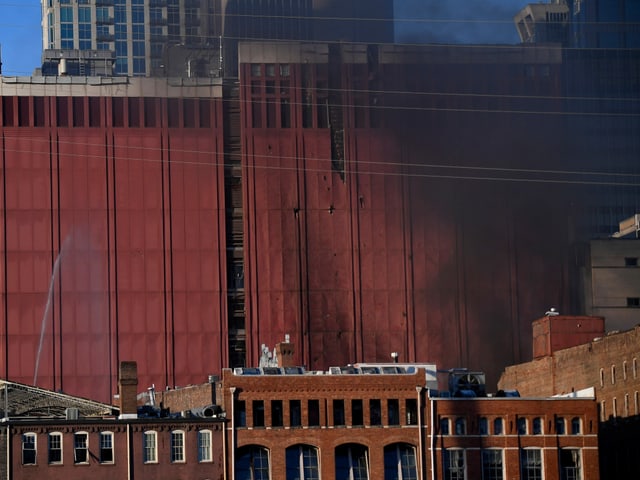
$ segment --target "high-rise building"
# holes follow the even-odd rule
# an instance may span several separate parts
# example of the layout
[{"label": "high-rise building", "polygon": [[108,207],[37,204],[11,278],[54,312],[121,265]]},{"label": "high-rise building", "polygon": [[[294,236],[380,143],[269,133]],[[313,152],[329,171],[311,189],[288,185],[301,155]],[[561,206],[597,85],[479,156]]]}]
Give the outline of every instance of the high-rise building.
[{"label": "high-rise building", "polygon": [[[389,0],[357,1],[313,0],[42,0],[43,56],[43,74],[108,74],[136,76],[161,76],[206,77],[237,74],[237,43],[243,39],[265,40],[309,40],[389,43],[393,41],[393,2]],[[59,59],[94,58],[98,56],[103,60],[103,51],[115,52],[115,61],[112,72],[91,67],[68,70],[67,62]],[[69,51],[92,52],[87,55],[69,54]]]}]

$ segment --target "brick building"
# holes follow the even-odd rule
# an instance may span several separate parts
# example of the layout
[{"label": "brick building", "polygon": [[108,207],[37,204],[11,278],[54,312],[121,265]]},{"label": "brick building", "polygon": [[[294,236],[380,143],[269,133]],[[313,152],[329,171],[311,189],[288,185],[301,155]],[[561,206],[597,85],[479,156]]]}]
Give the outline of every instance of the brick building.
[{"label": "brick building", "polygon": [[227,467],[230,478],[288,478],[304,471],[304,478],[340,479],[345,478],[370,478],[499,479],[508,478],[539,479],[598,478],[597,407],[592,398],[546,398],[488,397],[458,398],[456,391],[428,389],[424,387],[431,377],[419,366],[370,365],[333,368],[326,372],[306,372],[300,367],[277,367],[225,369],[217,386],[209,384],[158,393],[165,403],[179,409],[188,408],[198,396],[199,388],[207,398],[214,389],[228,420],[226,438],[229,453]]},{"label": "brick building", "polygon": [[[638,472],[636,460],[640,451],[635,441],[629,441],[640,433],[640,396],[640,373],[638,364],[640,357],[640,326],[624,332],[611,332],[582,344],[575,332],[581,328],[583,317],[566,317],[558,316],[534,321],[534,330],[542,325],[552,325],[556,322],[574,325],[574,333],[569,335],[575,342],[574,346],[566,343],[562,349],[548,351],[545,356],[539,356],[530,362],[506,367],[498,385],[501,389],[516,389],[524,396],[565,394],[591,387],[595,390],[595,397],[599,407],[599,420],[601,424],[600,452],[603,478],[618,478]],[[590,319],[599,323],[602,318]]]},{"label": "brick building", "polygon": [[[118,364],[124,358],[138,361],[141,386],[164,388],[194,384],[226,367],[256,365],[260,344],[273,344],[289,332],[295,344],[295,363],[317,371],[338,364],[388,360],[393,351],[401,362],[434,362],[447,368],[474,364],[493,384],[504,366],[523,360],[532,341],[522,322],[550,304],[563,308],[569,301],[568,272],[558,276],[558,265],[565,266],[570,234],[565,210],[569,187],[545,184],[544,196],[526,171],[560,165],[563,160],[541,147],[563,130],[557,115],[550,119],[521,112],[557,110],[562,58],[556,49],[512,47],[508,56],[498,47],[402,47],[393,45],[252,43],[240,45],[239,80],[64,77],[2,78],[0,110],[0,192],[0,263],[5,279],[0,286],[0,368],[5,378],[109,402],[113,395]],[[489,157],[496,170],[491,181],[478,178],[477,171]]]}]

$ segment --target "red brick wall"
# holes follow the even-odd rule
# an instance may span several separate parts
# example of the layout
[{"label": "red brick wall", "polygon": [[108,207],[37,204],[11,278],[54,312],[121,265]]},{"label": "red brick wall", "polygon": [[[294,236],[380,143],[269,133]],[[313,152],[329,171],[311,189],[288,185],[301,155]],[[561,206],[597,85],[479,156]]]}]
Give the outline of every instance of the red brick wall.
[{"label": "red brick wall", "polygon": [[[601,408],[601,418],[605,419],[611,416],[630,416],[639,414],[640,405],[636,405],[637,392],[640,392],[640,326],[626,332],[611,334],[579,346],[557,351],[551,356],[506,368],[499,383],[499,388],[519,390],[523,396],[531,396],[567,393],[594,386],[596,398]],[[616,406],[615,414],[613,410],[614,399]]]}]

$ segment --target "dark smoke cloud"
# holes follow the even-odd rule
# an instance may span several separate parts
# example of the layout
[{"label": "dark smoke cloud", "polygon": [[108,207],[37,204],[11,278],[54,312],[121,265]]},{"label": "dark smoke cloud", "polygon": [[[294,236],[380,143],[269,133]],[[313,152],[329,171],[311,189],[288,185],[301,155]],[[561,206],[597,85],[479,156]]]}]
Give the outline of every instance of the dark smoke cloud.
[{"label": "dark smoke cloud", "polygon": [[396,34],[397,41],[403,43],[506,43],[513,44],[519,41],[512,19],[515,14],[527,4],[533,2],[524,0],[395,0]]}]

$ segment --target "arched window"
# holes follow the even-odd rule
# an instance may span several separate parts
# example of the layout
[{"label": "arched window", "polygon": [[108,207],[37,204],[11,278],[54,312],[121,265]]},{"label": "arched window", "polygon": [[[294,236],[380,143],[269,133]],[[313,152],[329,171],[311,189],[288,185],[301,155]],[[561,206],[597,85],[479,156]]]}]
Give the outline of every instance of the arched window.
[{"label": "arched window", "polygon": [[401,443],[386,446],[384,450],[385,474],[385,480],[414,480],[418,479],[415,447],[409,444]]},{"label": "arched window", "polygon": [[626,380],[627,378],[627,360],[623,361],[623,379]]},{"label": "arched window", "polygon": [[366,446],[355,444],[345,444],[337,447],[335,453],[335,480],[369,480],[369,475],[368,450]]},{"label": "arched window", "polygon": [[504,426],[502,417],[498,417],[494,419],[493,426],[493,434],[496,435],[502,435],[504,432]]},{"label": "arched window", "polygon": [[566,430],[565,419],[562,417],[556,417],[555,422],[556,430],[556,434],[561,435],[562,435],[566,434]]},{"label": "arched window", "polygon": [[600,370],[600,383],[601,387],[604,387],[604,370],[602,367]]},{"label": "arched window", "polygon": [[88,432],[75,432],[74,435],[74,464],[81,464],[88,463],[89,458],[88,453]]},{"label": "arched window", "polygon": [[26,433],[22,435],[22,465],[35,465],[37,458],[37,435],[34,433]]},{"label": "arched window", "polygon": [[488,435],[489,431],[489,427],[488,420],[486,417],[482,417],[479,419],[478,426],[478,433],[481,435]]},{"label": "arched window", "polygon": [[449,435],[450,433],[450,423],[448,417],[444,417],[440,419],[440,434],[443,435]]},{"label": "arched window", "polygon": [[62,433],[57,432],[49,433],[48,440],[48,464],[63,464],[62,445]]},{"label": "arched window", "polygon": [[573,417],[571,421],[571,434],[574,435],[578,435],[582,433],[581,420],[579,417]]},{"label": "arched window", "polygon": [[541,417],[537,417],[533,419],[532,424],[532,431],[534,435],[539,435],[543,434],[543,423]]},{"label": "arched window", "polygon": [[212,434],[211,430],[205,429],[198,431],[198,462],[212,462]]},{"label": "arched window", "polygon": [[295,445],[286,449],[286,480],[320,480],[318,452],[315,447],[308,445]]},{"label": "arched window", "polygon": [[240,449],[236,457],[235,472],[235,478],[241,479],[262,480],[269,480],[269,453],[267,449],[259,446],[252,445]]},{"label": "arched window", "polygon": [[528,432],[527,423],[527,419],[524,417],[518,417],[517,420],[517,431],[519,435],[526,435]]},{"label": "arched window", "polygon": [[615,378],[615,365],[612,365],[611,368],[611,384],[615,384],[616,379]]},{"label": "arched window", "polygon": [[636,379],[637,377],[637,360],[635,357],[632,362],[632,364],[633,378]]}]

